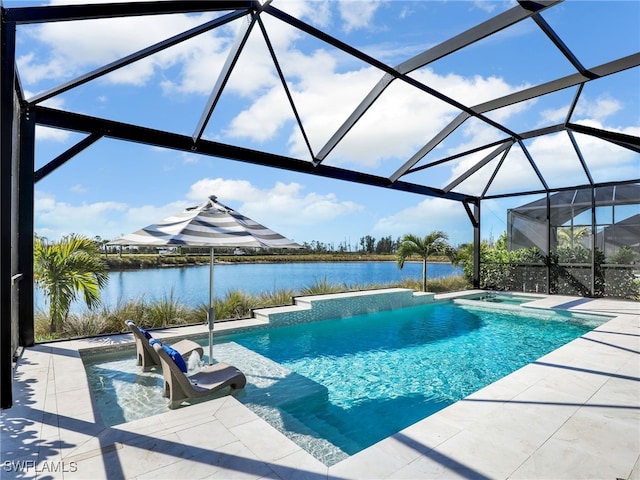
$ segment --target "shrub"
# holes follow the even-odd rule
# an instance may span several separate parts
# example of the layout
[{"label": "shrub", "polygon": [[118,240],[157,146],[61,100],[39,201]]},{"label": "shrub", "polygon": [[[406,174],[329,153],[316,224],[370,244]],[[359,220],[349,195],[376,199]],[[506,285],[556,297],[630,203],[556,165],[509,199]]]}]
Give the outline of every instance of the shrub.
[{"label": "shrub", "polygon": [[218,319],[244,318],[250,316],[251,309],[258,305],[256,298],[237,290],[232,290],[227,292],[223,299],[216,299],[214,302],[215,318]]},{"label": "shrub", "polygon": [[181,304],[176,298],[173,289],[168,295],[164,295],[161,299],[151,304],[147,311],[147,315],[146,319],[150,324],[150,326],[155,328],[162,327],[166,327],[172,325],[178,325],[186,323],[186,317],[188,317],[188,308]]},{"label": "shrub", "polygon": [[463,290],[469,287],[469,285],[465,278],[461,276],[453,276],[449,277],[446,277],[428,280],[427,285],[427,290],[434,293],[451,292]]},{"label": "shrub", "polygon": [[292,300],[295,294],[292,289],[285,289],[269,292],[263,292],[259,297],[257,304],[261,307],[275,306],[288,305],[292,304]]},{"label": "shrub", "polygon": [[343,292],[347,290],[346,286],[342,286],[335,284],[330,283],[326,278],[318,279],[312,284],[310,286],[304,287],[300,290],[300,295],[316,295],[334,293],[338,293]]},{"label": "shrub", "polygon": [[50,319],[47,312],[43,310],[38,310],[34,312],[34,336],[37,341],[42,342],[57,339],[59,335],[50,332]]},{"label": "shrub", "polygon": [[102,333],[113,333],[111,332],[104,332],[105,328],[104,318],[96,311],[89,310],[84,313],[78,314],[70,314],[64,322],[62,326],[61,336],[70,338],[79,337],[96,336]]}]

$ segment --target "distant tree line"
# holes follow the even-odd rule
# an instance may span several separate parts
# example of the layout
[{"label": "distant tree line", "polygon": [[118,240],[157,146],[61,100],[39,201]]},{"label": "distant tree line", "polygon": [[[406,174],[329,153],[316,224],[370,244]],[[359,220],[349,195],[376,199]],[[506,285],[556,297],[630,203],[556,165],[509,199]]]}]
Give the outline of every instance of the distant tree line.
[{"label": "distant tree line", "polygon": [[337,248],[335,242],[326,243],[318,241],[302,242],[303,249],[301,251],[304,253],[346,253],[351,252],[365,254],[395,254],[397,251],[401,242],[400,238],[394,239],[390,236],[383,237],[379,239],[369,235],[361,237],[353,246],[346,240],[337,244]]},{"label": "distant tree line", "polygon": [[[370,235],[365,235],[352,245],[347,239],[339,243],[331,242],[324,242],[315,240],[301,243],[302,248],[297,250],[279,249],[246,249],[250,251],[262,254],[269,253],[312,253],[316,254],[327,253],[349,253],[372,254],[396,254],[401,243],[401,238],[393,239],[390,235],[377,239]],[[158,247],[142,246],[108,246],[109,241],[97,235],[94,240],[101,251],[107,253],[129,252],[133,251],[142,254],[158,254]],[[189,247],[187,248],[175,247],[175,253],[208,254],[210,249],[206,248]],[[216,253],[223,254],[234,254],[235,247],[222,248],[216,248]]]}]

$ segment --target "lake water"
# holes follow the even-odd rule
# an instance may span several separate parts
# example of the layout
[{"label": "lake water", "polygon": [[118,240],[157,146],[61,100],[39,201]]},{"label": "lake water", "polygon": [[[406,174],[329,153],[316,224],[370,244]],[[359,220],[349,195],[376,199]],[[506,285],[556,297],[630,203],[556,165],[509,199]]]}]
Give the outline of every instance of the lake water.
[{"label": "lake water", "polygon": [[[252,294],[290,289],[297,293],[301,289],[325,280],[331,284],[351,286],[363,286],[371,284],[386,284],[407,278],[420,280],[422,276],[422,264],[418,262],[408,262],[401,271],[394,262],[312,262],[308,263],[241,264],[216,264],[214,268],[214,291],[216,297],[223,297],[228,291],[239,290]],[[129,270],[120,272],[110,272],[108,284],[101,294],[103,305],[114,306],[119,302],[143,297],[150,302],[173,293],[175,299],[186,305],[193,306],[208,302],[209,288],[209,265],[201,266],[175,267],[156,269]],[[428,279],[462,275],[462,269],[441,263],[429,263],[427,269]],[[36,309],[44,307],[45,303],[42,293],[36,289],[35,296]],[[75,305],[73,311],[83,310],[80,305]]]}]

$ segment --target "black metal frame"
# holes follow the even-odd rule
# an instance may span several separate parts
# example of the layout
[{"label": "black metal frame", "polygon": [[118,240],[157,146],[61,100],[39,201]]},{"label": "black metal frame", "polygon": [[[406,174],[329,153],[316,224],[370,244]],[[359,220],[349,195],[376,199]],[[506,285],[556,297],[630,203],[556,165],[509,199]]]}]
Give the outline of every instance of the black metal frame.
[{"label": "black metal frame", "polygon": [[[640,52],[599,66],[586,69],[540,15],[561,0],[531,1],[521,0],[511,9],[393,67],[272,6],[270,2],[231,0],[205,2],[197,0],[167,0],[162,1],[36,7],[2,8],[0,59],[0,267],[0,373],[1,407],[8,408],[12,405],[11,379],[16,340],[12,328],[18,322],[18,345],[33,346],[33,229],[34,184],[94,143],[105,137],[216,157],[428,196],[458,201],[465,208],[474,230],[474,285],[479,286],[480,211],[482,200],[549,192],[562,190],[550,188],[524,144],[524,140],[563,131],[569,136],[592,188],[597,187],[574,139],[573,132],[594,136],[640,153],[640,138],[570,123],[570,114],[564,123],[528,132],[516,132],[484,115],[490,111],[571,87],[579,87],[573,105],[577,103],[583,85],[592,80],[640,66]],[[44,107],[42,102],[162,50],[242,17],[248,17],[250,22],[237,39],[192,136],[185,135]],[[214,20],[144,49],[27,100],[20,86],[15,63],[16,26],[22,24],[207,11],[229,12]],[[411,72],[527,19],[532,19],[575,68],[577,73],[474,106],[464,105],[410,76]],[[261,18],[270,15],[380,70],[382,78],[318,152],[314,153]],[[249,33],[256,24],[260,30],[310,154],[310,162],[206,140],[202,135]],[[387,178],[328,165],[323,162],[393,81],[403,82],[458,109],[459,115]],[[505,139],[466,152],[418,165],[423,159],[469,118],[474,118],[502,132]],[[486,195],[511,146],[518,143],[541,183],[543,189],[504,195]],[[87,134],[85,138],[38,170],[34,171],[35,125],[71,130]],[[491,153],[444,188],[409,182],[404,177],[490,147],[495,147]],[[482,194],[476,197],[455,191],[456,187],[499,155],[500,159]],[[639,183],[639,177],[624,182]]]},{"label": "black metal frame", "polygon": [[14,206],[12,196],[13,151],[14,153],[13,136],[14,113],[15,25],[8,25],[3,22],[0,26],[0,166],[0,357],[0,407],[5,408],[12,406],[12,368],[14,352],[12,309],[13,277],[14,273],[11,268],[13,260],[12,249],[14,242],[12,235],[12,221]]}]

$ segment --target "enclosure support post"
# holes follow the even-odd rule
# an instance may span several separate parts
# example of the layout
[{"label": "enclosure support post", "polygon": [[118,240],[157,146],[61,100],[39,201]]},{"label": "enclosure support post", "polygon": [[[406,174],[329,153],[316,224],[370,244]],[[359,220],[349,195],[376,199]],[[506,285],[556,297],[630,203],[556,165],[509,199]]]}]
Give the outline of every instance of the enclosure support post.
[{"label": "enclosure support post", "polygon": [[208,314],[207,314],[209,338],[209,365],[213,365],[213,348],[214,326],[215,319],[214,300],[214,270],[215,258],[214,247],[210,247],[210,267],[209,298]]},{"label": "enclosure support post", "polygon": [[481,231],[480,208],[480,201],[478,200],[474,205],[474,215],[476,219],[476,223],[474,225],[474,232],[473,277],[473,288],[480,288],[480,263],[481,259],[480,255],[481,243]]},{"label": "enclosure support post", "polygon": [[0,26],[0,407],[4,409],[12,407],[13,391],[13,361],[14,351],[12,313],[12,254],[12,220],[14,208],[12,195],[12,183],[13,153],[14,147],[13,136],[15,108],[15,95],[14,91],[15,73],[15,37],[16,27],[15,23],[7,23],[4,19],[4,10],[2,8]]},{"label": "enclosure support post", "polygon": [[17,208],[18,212],[17,221],[17,240],[18,262],[17,268],[20,273],[20,281],[18,287],[18,305],[19,345],[24,346],[33,346],[35,342],[34,327],[34,264],[33,260],[34,242],[34,181],[35,149],[35,114],[28,108],[23,108],[21,117],[20,126],[18,176]]},{"label": "enclosure support post", "polygon": [[597,271],[596,264],[597,259],[596,250],[597,245],[596,216],[596,207],[595,188],[591,187],[590,192],[591,190],[591,277],[590,288],[591,296],[595,298],[596,292],[596,275]]},{"label": "enclosure support post", "polygon": [[545,257],[546,269],[546,293],[548,296],[551,292],[552,261],[551,240],[551,204],[550,195],[548,191],[546,194],[546,247],[547,253]]},{"label": "enclosure support post", "polygon": [[473,266],[472,279],[474,288],[480,288],[480,247],[481,243],[480,220],[480,199],[475,199],[472,203],[473,211],[469,205],[470,201],[463,201],[462,203],[471,222],[474,230],[473,253]]}]

